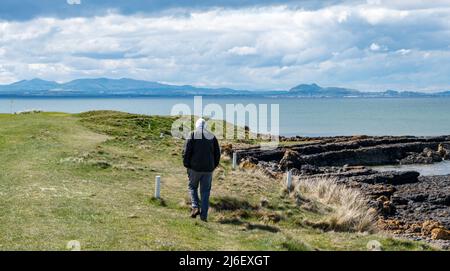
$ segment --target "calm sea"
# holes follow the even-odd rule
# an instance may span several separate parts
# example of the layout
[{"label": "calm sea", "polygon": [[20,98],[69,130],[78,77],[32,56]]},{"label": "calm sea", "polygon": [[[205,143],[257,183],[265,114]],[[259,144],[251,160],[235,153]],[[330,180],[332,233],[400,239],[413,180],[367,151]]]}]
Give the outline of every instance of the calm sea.
[{"label": "calm sea", "polygon": [[[213,102],[222,106],[225,110],[225,104],[279,104],[280,112],[280,134],[287,135],[320,136],[343,135],[434,135],[450,135],[450,98],[377,98],[373,99],[361,98],[337,99],[266,98],[242,97],[203,97],[203,106]],[[181,103],[193,106],[193,98],[22,98],[18,99],[0,98],[0,113],[8,113],[33,109],[74,113],[104,109],[152,115],[169,115],[173,105]]]}]

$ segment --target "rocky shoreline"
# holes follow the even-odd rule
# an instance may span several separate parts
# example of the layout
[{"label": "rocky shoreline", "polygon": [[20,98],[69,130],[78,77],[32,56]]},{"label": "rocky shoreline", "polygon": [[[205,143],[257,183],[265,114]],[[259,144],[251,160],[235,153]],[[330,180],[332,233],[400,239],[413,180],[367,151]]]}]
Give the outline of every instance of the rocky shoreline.
[{"label": "rocky shoreline", "polygon": [[378,210],[379,218],[377,223],[379,228],[397,234],[406,236],[413,239],[430,241],[444,248],[450,248],[450,175],[444,176],[422,176],[417,172],[413,171],[399,172],[381,172],[371,169],[370,166],[398,165],[407,164],[430,164],[450,159],[450,136],[428,137],[377,137],[360,136],[356,137],[298,138],[282,138],[282,141],[297,141],[301,143],[281,147],[271,150],[262,150],[258,148],[250,148],[235,150],[241,165],[262,168],[268,175],[279,176],[289,169],[296,178],[312,179],[317,178],[331,178],[345,185],[360,189],[367,197],[369,204]]}]

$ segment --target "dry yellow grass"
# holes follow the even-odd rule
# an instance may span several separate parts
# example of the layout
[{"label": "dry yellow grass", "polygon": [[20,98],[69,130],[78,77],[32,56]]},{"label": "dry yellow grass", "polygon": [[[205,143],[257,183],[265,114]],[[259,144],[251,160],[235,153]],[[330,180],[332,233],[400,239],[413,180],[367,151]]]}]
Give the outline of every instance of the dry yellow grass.
[{"label": "dry yellow grass", "polygon": [[337,183],[335,179],[319,178],[302,179],[297,181],[295,186],[294,193],[294,197],[315,201],[325,205],[328,214],[325,221],[316,224],[321,227],[328,230],[343,231],[356,231],[361,232],[374,230],[373,226],[374,224],[376,212],[367,205],[367,201],[359,190],[353,189]]}]

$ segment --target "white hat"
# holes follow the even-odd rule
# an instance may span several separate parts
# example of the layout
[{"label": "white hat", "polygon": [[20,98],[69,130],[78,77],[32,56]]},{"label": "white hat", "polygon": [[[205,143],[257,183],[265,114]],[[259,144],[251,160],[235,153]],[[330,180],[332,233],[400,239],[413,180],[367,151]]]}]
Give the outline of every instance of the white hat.
[{"label": "white hat", "polygon": [[197,128],[195,129],[203,128],[201,129],[206,129],[207,125],[205,120],[203,118],[199,118],[196,122],[195,127]]}]

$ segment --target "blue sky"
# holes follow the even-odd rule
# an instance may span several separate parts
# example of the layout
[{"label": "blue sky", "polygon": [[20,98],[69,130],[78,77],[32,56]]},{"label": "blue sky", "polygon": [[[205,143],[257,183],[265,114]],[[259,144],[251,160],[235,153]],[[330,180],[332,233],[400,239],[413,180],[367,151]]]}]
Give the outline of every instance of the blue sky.
[{"label": "blue sky", "polygon": [[321,85],[350,87],[368,91],[389,89],[429,91],[450,90],[450,0],[400,0],[298,1],[214,0],[210,1],[188,0],[38,0],[2,0],[0,6],[0,83],[10,83],[18,80],[38,77],[62,82],[77,78],[105,77],[118,78],[124,77],[169,83],[214,87],[228,87],[244,89],[286,89],[298,84],[315,82]]}]

